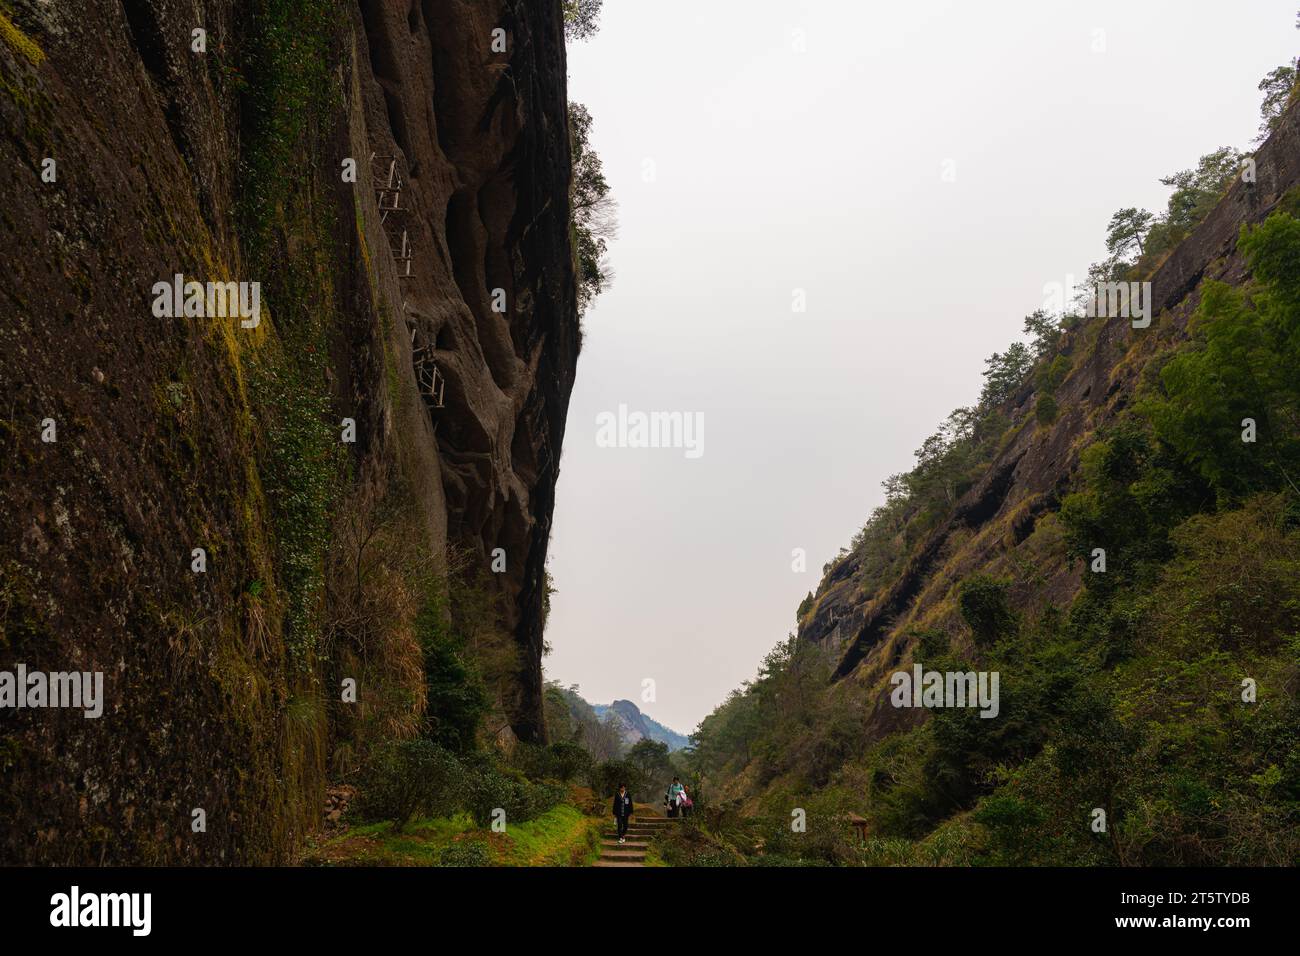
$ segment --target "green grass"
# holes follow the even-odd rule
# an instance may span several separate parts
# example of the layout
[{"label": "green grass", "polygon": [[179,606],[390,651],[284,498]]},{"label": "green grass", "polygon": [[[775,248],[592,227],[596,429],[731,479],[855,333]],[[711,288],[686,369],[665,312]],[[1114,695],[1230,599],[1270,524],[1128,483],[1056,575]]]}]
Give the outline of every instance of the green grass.
[{"label": "green grass", "polygon": [[501,849],[500,866],[552,866],[589,865],[598,854],[600,832],[608,824],[604,818],[588,817],[571,805],[562,804],[535,819],[511,828],[507,834],[508,844]]},{"label": "green grass", "polygon": [[532,820],[508,827],[506,833],[494,833],[489,829],[475,827],[469,814],[463,813],[450,817],[417,819],[399,833],[387,822],[357,826],[309,847],[302,862],[311,865],[344,866],[438,866],[443,852],[457,842],[480,841],[487,844],[493,866],[588,866],[598,856],[600,834],[607,822],[604,817],[588,816],[570,804],[561,804]]}]

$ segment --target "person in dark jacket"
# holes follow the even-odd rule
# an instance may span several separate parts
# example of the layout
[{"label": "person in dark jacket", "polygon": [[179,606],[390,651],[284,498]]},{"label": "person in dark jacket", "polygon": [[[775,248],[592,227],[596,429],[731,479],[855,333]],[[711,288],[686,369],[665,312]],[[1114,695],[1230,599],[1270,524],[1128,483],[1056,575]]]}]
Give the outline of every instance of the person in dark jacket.
[{"label": "person in dark jacket", "polygon": [[623,844],[633,810],[633,801],[627,792],[625,784],[620,784],[619,791],[614,798],[613,811],[617,824],[618,843]]}]

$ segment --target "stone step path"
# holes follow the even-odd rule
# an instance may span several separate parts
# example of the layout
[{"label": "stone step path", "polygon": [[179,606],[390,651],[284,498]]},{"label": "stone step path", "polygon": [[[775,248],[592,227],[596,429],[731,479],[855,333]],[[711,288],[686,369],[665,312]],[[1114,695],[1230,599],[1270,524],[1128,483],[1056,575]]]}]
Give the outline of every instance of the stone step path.
[{"label": "stone step path", "polygon": [[663,817],[648,816],[638,812],[633,815],[623,844],[618,843],[616,826],[611,825],[602,836],[600,857],[592,866],[601,867],[643,867],[649,841],[666,827],[675,822]]}]

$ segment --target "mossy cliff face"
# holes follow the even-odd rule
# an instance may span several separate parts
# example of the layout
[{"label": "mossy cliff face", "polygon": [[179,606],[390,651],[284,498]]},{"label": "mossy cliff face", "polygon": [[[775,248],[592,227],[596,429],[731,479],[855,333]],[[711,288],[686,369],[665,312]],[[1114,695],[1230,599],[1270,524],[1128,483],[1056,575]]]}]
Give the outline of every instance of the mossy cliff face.
[{"label": "mossy cliff face", "polygon": [[[24,0],[0,2],[0,147],[7,169],[0,225],[7,266],[0,287],[8,318],[0,334],[0,670],[103,671],[105,711],[97,720],[69,708],[0,713],[0,863],[269,863],[287,860],[318,819],[325,776],[368,728],[408,732],[424,706],[413,620],[450,544],[481,571],[500,547],[507,569],[485,577],[498,598],[499,626],[515,645],[502,718],[518,738],[541,738],[541,610],[554,484],[579,343],[568,227],[568,156],[563,32],[559,3],[319,0],[182,3],[169,0],[87,0],[72,9]],[[260,282],[261,321],[246,329],[237,318],[156,316],[152,287],[178,273],[188,280]],[[395,156],[403,184],[400,214],[384,216],[376,200],[373,154]],[[430,409],[416,380],[437,365],[443,407]],[[356,706],[340,700],[346,677],[359,682]],[[395,261],[404,230],[412,261]],[[191,569],[201,547],[207,570]]]}]

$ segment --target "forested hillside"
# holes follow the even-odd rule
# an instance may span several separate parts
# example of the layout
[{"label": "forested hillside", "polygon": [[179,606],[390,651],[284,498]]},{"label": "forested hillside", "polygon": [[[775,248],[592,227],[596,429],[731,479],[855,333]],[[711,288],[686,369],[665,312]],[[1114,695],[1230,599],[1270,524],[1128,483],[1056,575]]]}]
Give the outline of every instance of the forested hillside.
[{"label": "forested hillside", "polygon": [[[766,657],[757,674],[700,724],[689,763],[713,815],[700,840],[679,850],[679,862],[831,862],[977,864],[1290,864],[1300,860],[1300,219],[1300,119],[1291,72],[1272,78],[1258,150],[1219,149],[1164,181],[1173,191],[1162,213],[1123,208],[1109,222],[1108,260],[1091,267],[1087,286],[1134,282],[1133,315],[1100,312],[1066,293],[1025,318],[1026,339],[989,358],[979,401],[954,412],[918,450],[916,467],[885,482],[885,500],[797,610],[798,631]],[[998,674],[1001,696],[992,716],[971,708],[898,706],[898,683],[918,666],[929,672]],[[851,839],[847,814],[864,817],[865,846]],[[807,813],[807,833],[791,835],[791,814]],[[1149,326],[1137,310],[1142,293],[1150,310]]]}]

